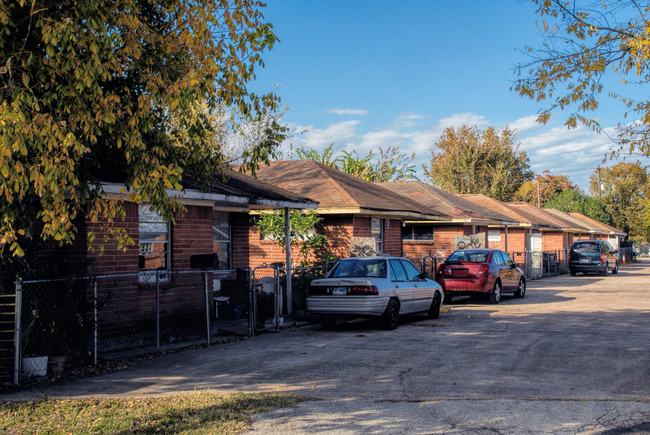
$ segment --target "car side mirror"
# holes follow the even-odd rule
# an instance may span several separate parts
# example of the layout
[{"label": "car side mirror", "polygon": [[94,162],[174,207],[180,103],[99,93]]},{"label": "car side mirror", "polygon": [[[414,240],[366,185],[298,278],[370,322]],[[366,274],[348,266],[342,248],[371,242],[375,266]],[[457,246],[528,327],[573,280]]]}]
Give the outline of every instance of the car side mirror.
[{"label": "car side mirror", "polygon": [[619,251],[618,250],[614,250],[610,252],[615,255],[616,253],[617,255]]},{"label": "car side mirror", "polygon": [[428,272],[423,272],[418,276],[420,276],[420,280],[424,280],[428,278]]}]

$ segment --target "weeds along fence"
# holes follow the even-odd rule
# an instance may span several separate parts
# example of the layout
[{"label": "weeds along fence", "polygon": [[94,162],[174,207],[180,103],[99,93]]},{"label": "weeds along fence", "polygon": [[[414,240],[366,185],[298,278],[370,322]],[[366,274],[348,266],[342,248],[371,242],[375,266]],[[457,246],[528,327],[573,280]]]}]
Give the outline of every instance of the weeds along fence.
[{"label": "weeds along fence", "polygon": [[216,342],[226,336],[254,336],[256,323],[253,307],[253,288],[249,270],[222,270],[194,271],[155,271],[143,273],[95,276],[69,279],[18,281],[16,287],[13,383],[29,377],[56,374],[65,368],[98,363],[99,359],[115,359],[127,354],[155,352],[181,346]]}]

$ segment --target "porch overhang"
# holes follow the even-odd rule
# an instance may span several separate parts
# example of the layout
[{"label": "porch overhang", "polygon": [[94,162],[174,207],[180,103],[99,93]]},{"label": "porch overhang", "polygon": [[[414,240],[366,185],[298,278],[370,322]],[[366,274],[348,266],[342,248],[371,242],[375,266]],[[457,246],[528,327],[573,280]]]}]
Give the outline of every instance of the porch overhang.
[{"label": "porch overhang", "polygon": [[[167,195],[172,198],[185,205],[197,205],[212,206],[234,211],[249,211],[257,209],[314,209],[318,208],[318,203],[311,201],[298,201],[278,200],[267,198],[251,196],[230,195],[198,191],[199,190],[189,189],[182,191],[171,189],[166,189]],[[130,194],[123,185],[115,183],[103,183],[102,187],[105,193],[110,196],[120,197],[126,199]]]}]

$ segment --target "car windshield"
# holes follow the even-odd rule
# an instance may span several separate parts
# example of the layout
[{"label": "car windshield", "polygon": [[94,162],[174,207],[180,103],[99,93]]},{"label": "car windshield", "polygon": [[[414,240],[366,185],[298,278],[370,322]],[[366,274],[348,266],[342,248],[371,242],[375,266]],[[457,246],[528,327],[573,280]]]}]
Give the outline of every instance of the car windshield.
[{"label": "car windshield", "polygon": [[352,277],[363,277],[386,278],[386,260],[382,259],[356,259],[352,260],[343,260],[338,263],[328,276],[333,278]]},{"label": "car windshield", "polygon": [[488,257],[489,251],[464,251],[460,250],[462,251],[457,251],[451,254],[447,260],[448,262],[461,261],[482,262],[486,262]]},{"label": "car windshield", "polygon": [[598,243],[577,243],[573,245],[571,249],[575,252],[582,253],[596,253],[600,252]]}]

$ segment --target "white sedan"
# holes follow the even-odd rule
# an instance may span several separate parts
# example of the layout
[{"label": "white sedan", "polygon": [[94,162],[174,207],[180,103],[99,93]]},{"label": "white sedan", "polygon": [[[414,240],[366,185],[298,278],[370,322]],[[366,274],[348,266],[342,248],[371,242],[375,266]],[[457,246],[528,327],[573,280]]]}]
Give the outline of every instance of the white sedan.
[{"label": "white sedan", "polygon": [[430,318],[438,318],[444,295],[442,288],[438,283],[430,279],[408,260],[400,257],[354,257],[340,260],[330,272],[327,278],[315,280],[311,282],[306,302],[308,311],[319,315],[323,328],[333,328],[339,318],[378,317],[386,329],[396,329],[400,314],[406,314],[426,312]]}]

